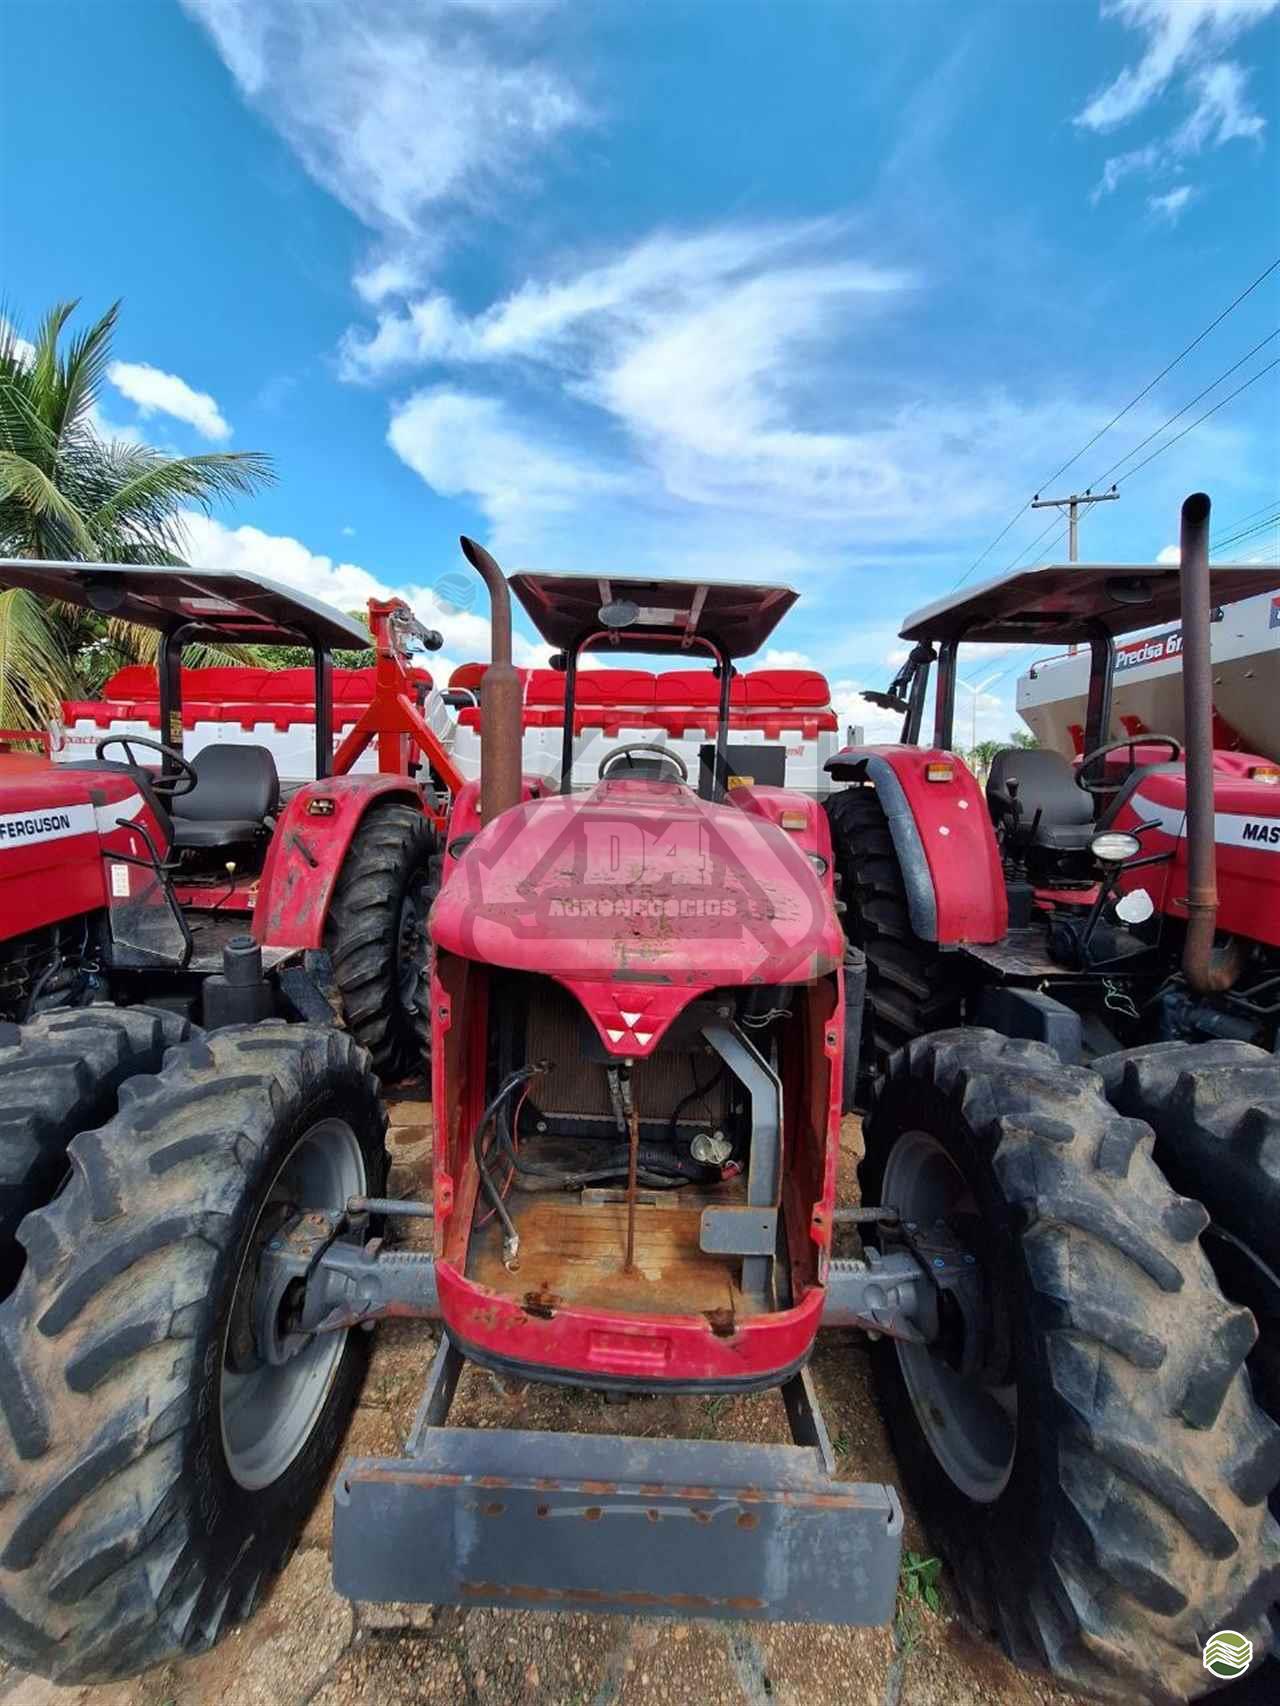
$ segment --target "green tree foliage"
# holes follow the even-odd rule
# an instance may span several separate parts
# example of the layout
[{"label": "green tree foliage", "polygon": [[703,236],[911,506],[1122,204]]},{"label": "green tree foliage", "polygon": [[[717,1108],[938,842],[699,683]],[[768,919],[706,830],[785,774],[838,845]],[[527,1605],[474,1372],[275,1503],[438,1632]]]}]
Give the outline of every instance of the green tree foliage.
[{"label": "green tree foliage", "polygon": [[[7,320],[0,321],[0,556],[177,565],[183,563],[181,511],[192,504],[208,512],[217,500],[254,492],[274,477],[270,458],[259,452],[222,452],[175,458],[150,447],[103,436],[95,424],[95,407],[109,362],[119,303],[78,334],[67,330],[77,302],[57,303],[45,317],[29,345]],[[58,715],[59,700],[88,693],[123,662],[153,660],[157,636],[10,588],[0,590],[0,726],[31,725]],[[189,662],[243,661],[243,651],[191,647]]]}]

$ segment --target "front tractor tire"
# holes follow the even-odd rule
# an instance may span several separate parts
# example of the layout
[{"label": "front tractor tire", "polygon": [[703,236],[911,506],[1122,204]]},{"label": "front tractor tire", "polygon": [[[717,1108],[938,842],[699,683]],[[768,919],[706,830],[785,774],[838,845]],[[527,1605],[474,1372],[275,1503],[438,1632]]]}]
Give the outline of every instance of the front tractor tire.
[{"label": "front tractor tire", "polygon": [[115,1113],[120,1085],[133,1074],[158,1072],[167,1049],[187,1039],[189,1023],[175,1014],[145,1007],[117,1008],[106,1004],[55,1010],[22,1024],[0,1023],[0,1300],[16,1285],[26,1258],[15,1231],[25,1215],[47,1204],[68,1171],[67,1148],[78,1131],[103,1123]]},{"label": "front tractor tire", "polygon": [[273,1022],[211,1033],[171,1052],[161,1073],[125,1083],[115,1118],[71,1142],[71,1178],[57,1199],[22,1222],[27,1268],[0,1316],[0,1647],[14,1663],[63,1683],[104,1682],[209,1647],[230,1624],[249,1615],[269,1579],[284,1564],[324,1482],[359,1392],[369,1337],[361,1331],[315,1335],[289,1360],[265,1356],[254,1290],[257,1251],[291,1211],[341,1207],[350,1193],[378,1193],[383,1187],[385,1116],[365,1051],[339,1030]]},{"label": "front tractor tire", "polygon": [[427,1072],[430,1047],[430,945],[426,920],[439,885],[440,859],[435,828],[418,807],[400,801],[372,805],[357,829],[336,883],[325,934],[348,1029],[371,1055],[375,1071],[386,1082]]},{"label": "front tractor tire", "polygon": [[866,954],[866,988],[859,1073],[864,1097],[885,1070],[892,1053],[918,1035],[960,1022],[964,988],[959,960],[916,934],[911,922],[906,885],[884,810],[874,787],[855,785],[832,793],[826,800],[847,940]]},{"label": "front tractor tire", "polygon": [[1012,1660],[1095,1696],[1118,1701],[1184,1702],[1217,1685],[1202,1663],[1202,1643],[1221,1627],[1245,1633],[1263,1654],[1272,1640],[1267,1608],[1280,1582],[1280,1532],[1266,1502],[1280,1475],[1280,1431],[1254,1403],[1244,1365],[1256,1335],[1253,1316],[1224,1299],[1198,1240],[1207,1218],[1199,1203],[1176,1195],[1151,1159],[1151,1127],[1110,1107],[1094,1071],[1064,1066],[1045,1045],[971,1028],[922,1038],[894,1056],[868,1121],[862,1199],[894,1207],[916,1228],[944,1222],[972,1254],[980,1278],[966,1310],[942,1295],[941,1331],[929,1346],[884,1340],[874,1347],[878,1384],[904,1480],[976,1625],[997,1635]]}]

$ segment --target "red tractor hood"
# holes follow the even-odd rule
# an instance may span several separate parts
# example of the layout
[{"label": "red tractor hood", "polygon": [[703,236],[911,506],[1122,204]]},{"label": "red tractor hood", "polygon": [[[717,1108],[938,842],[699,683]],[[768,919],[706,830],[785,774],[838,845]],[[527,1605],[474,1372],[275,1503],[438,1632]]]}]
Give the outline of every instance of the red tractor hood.
[{"label": "red tractor hood", "polygon": [[842,958],[842,933],[821,875],[795,838],[772,822],[732,804],[710,804],[676,783],[605,782],[586,795],[546,797],[511,808],[482,830],[459,857],[446,856],[446,879],[430,920],[437,947],[474,960],[548,975],[571,985],[590,982],[681,988],[683,1000],[696,989],[752,983],[807,982],[837,969]]}]

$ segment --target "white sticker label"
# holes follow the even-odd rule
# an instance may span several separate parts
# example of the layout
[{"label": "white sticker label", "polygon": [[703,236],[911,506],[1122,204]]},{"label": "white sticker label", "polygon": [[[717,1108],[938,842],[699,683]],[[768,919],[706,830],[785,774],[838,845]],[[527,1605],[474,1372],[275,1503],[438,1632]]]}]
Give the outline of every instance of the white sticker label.
[{"label": "white sticker label", "polygon": [[[1216,812],[1214,820],[1214,840],[1217,845],[1280,853],[1280,818],[1255,818],[1239,814]],[[1182,809],[1165,806],[1151,800],[1140,792],[1135,792],[1131,799],[1131,805],[1142,821],[1156,820],[1161,832],[1180,839],[1185,833],[1185,813]]]},{"label": "white sticker label", "polygon": [[111,892],[114,897],[127,898],[130,892],[130,866],[120,863],[112,863],[110,867],[111,875]]},{"label": "white sticker label", "polygon": [[44,843],[95,832],[97,826],[93,807],[87,803],[61,807],[34,808],[29,811],[0,815],[0,852],[14,848]]}]

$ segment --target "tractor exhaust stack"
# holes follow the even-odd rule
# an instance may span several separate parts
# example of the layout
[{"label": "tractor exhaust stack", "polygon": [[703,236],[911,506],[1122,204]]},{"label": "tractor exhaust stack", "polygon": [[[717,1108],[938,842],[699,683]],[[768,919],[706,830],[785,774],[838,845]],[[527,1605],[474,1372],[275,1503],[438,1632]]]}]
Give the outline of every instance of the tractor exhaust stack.
[{"label": "tractor exhaust stack", "polygon": [[521,681],[512,664],[512,623],[509,587],[500,566],[484,547],[464,535],[459,540],[465,557],[481,576],[489,592],[492,625],[491,662],[482,679],[480,689],[481,717],[481,817],[486,824],[521,799],[522,731]]},{"label": "tractor exhaust stack", "polygon": [[1194,492],[1183,503],[1181,513],[1181,608],[1185,743],[1188,922],[1181,963],[1188,983],[1199,994],[1212,994],[1231,988],[1240,975],[1246,950],[1237,939],[1214,951],[1217,907],[1210,639],[1209,496]]}]

